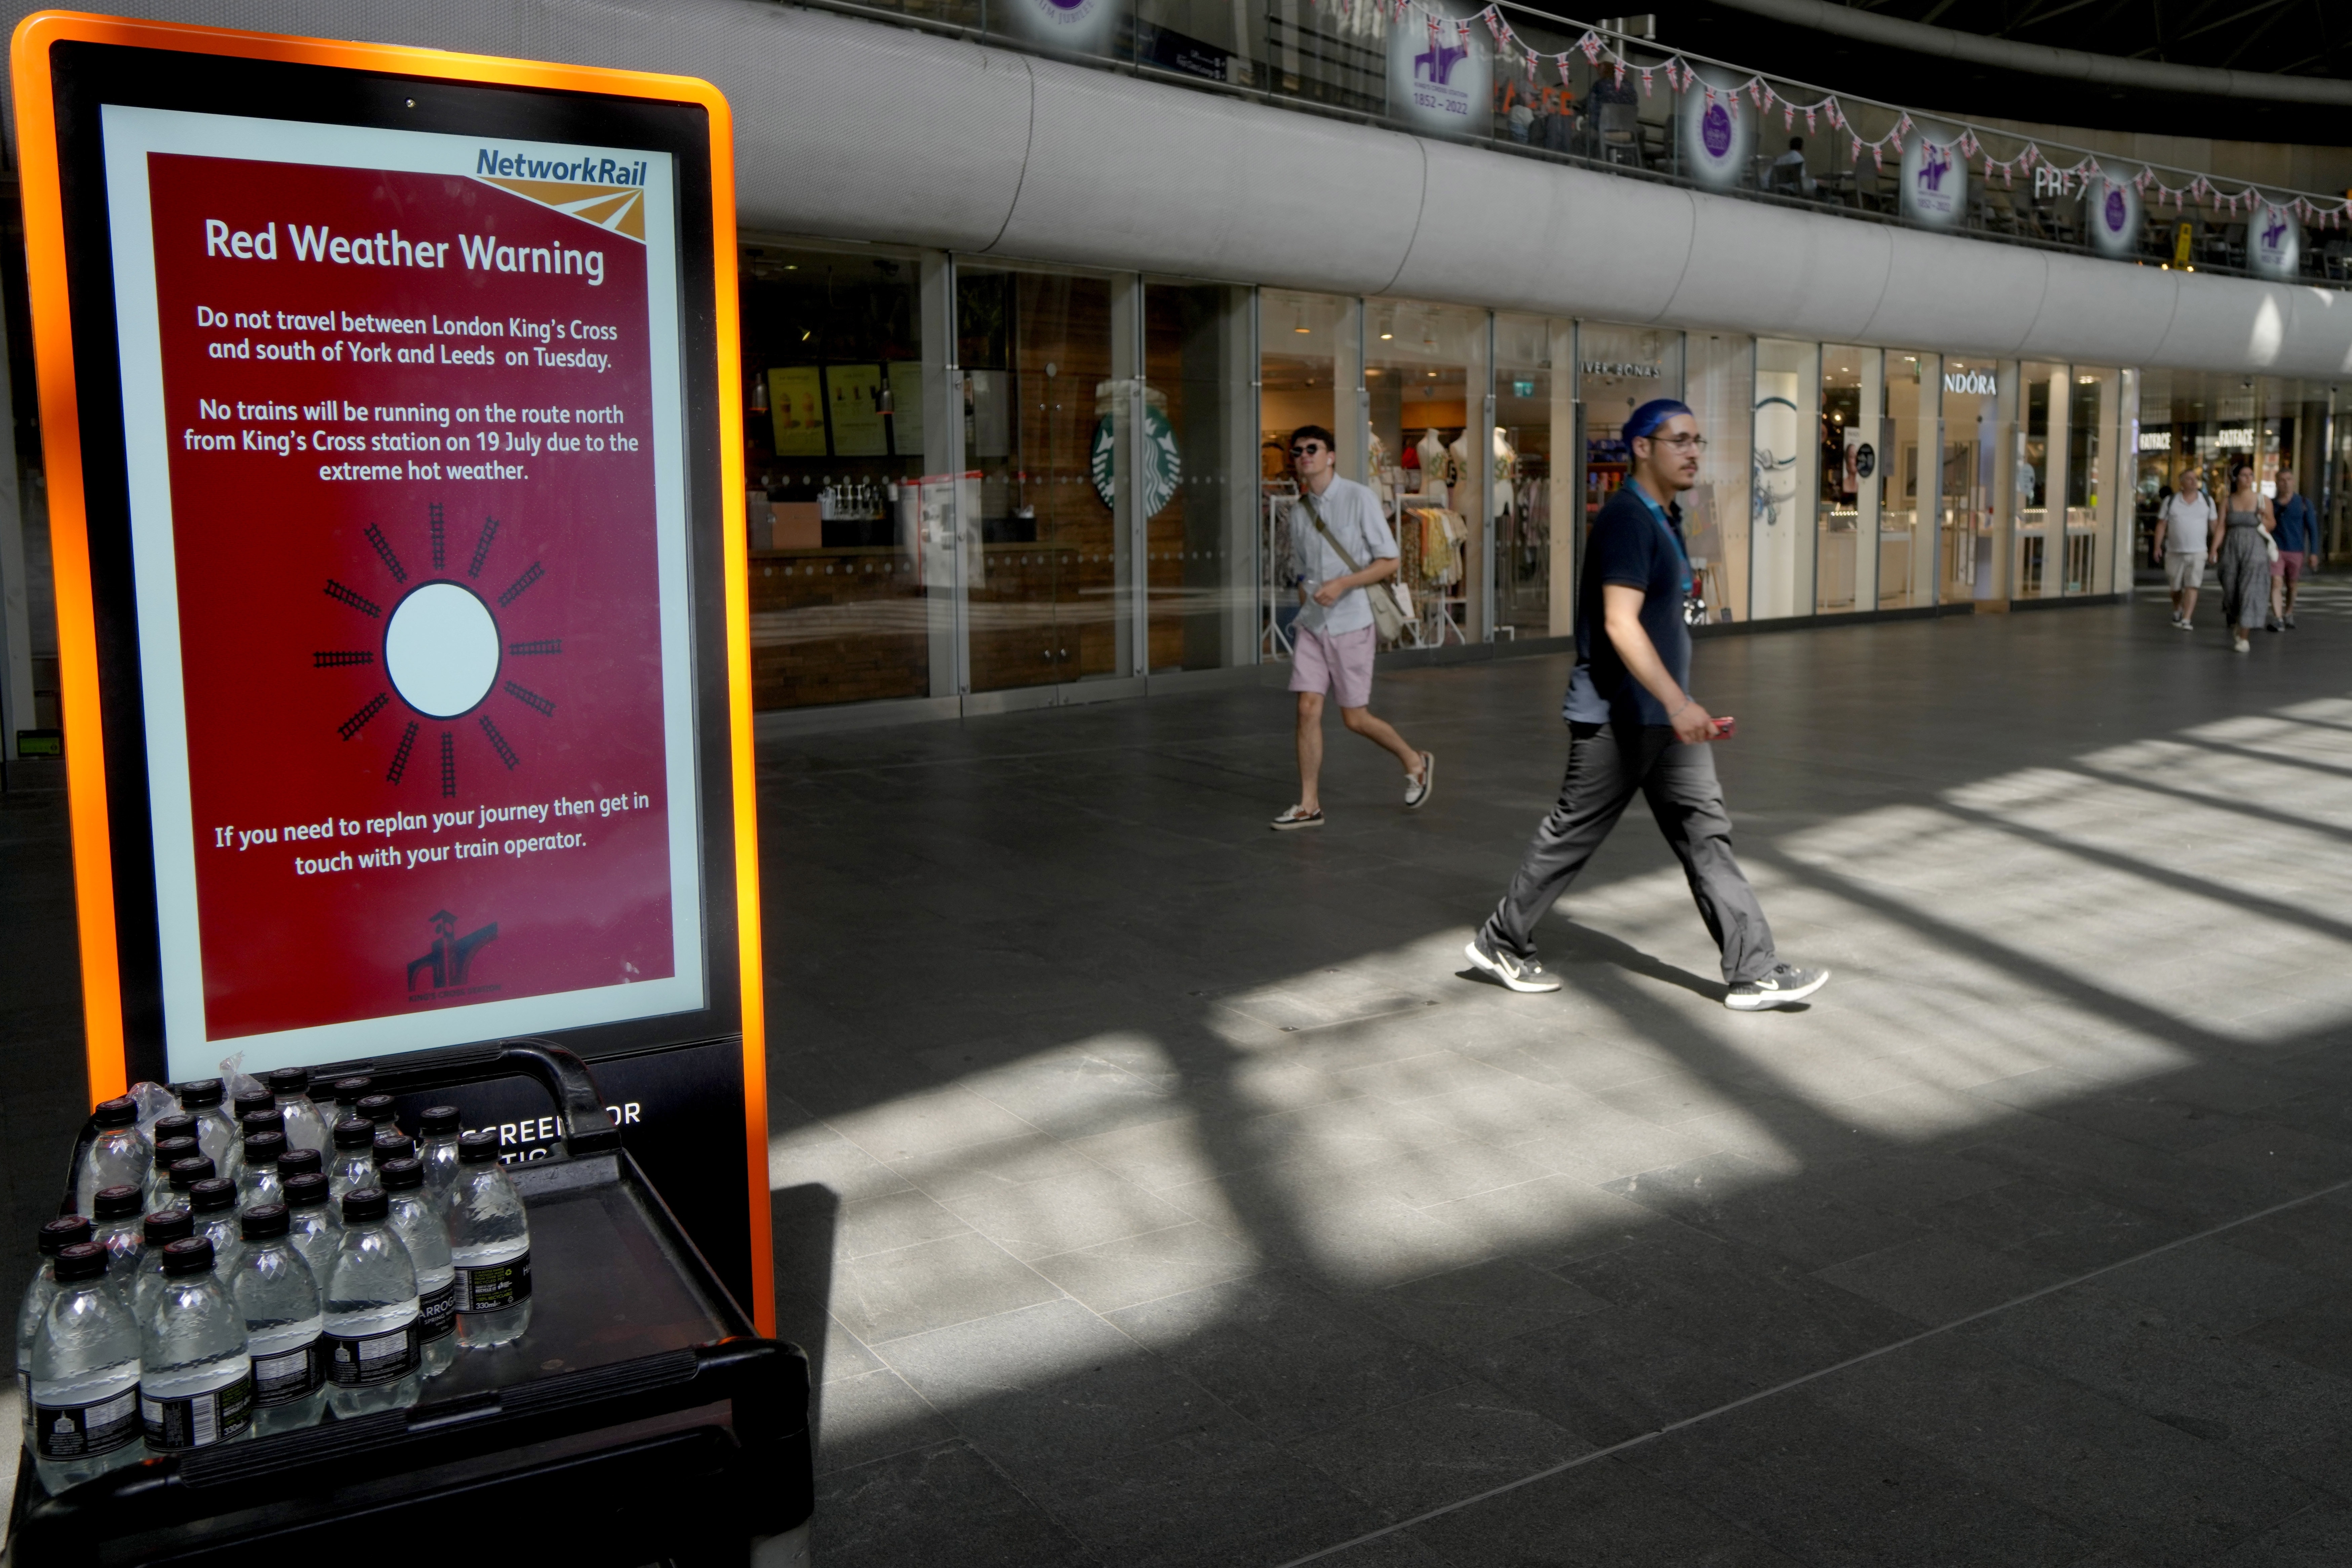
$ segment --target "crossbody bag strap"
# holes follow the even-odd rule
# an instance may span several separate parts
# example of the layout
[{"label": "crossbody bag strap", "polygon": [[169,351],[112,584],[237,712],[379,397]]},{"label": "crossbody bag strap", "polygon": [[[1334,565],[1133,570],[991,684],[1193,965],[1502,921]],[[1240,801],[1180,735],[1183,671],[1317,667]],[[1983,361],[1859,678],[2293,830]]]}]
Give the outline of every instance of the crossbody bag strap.
[{"label": "crossbody bag strap", "polygon": [[1312,493],[1302,490],[1301,497],[1309,512],[1310,518],[1318,532],[1340,557],[1351,574],[1363,570],[1339,542],[1321,517]]}]

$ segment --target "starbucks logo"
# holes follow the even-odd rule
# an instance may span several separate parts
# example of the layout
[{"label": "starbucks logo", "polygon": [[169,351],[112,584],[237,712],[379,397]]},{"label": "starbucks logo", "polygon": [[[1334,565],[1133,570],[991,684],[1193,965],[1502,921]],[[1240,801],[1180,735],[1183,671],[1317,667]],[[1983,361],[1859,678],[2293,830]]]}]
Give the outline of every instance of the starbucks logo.
[{"label": "starbucks logo", "polygon": [[[1181,482],[1181,462],[1171,425],[1165,411],[1155,404],[1146,404],[1143,423],[1144,471],[1139,488],[1144,517],[1155,516],[1173,499]],[[1114,418],[1106,416],[1098,419],[1092,446],[1091,476],[1095,489],[1106,507],[1115,507],[1118,448]]]}]

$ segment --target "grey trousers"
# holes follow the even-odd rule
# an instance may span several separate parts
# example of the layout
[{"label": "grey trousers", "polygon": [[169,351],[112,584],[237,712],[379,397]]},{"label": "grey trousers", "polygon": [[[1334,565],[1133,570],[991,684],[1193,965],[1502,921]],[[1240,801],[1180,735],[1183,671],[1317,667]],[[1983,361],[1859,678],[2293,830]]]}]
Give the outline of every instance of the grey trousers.
[{"label": "grey trousers", "polygon": [[1559,800],[1538,827],[1517,874],[1482,933],[1492,947],[1532,957],[1535,928],[1605,840],[1638,790],[1646,799],[1654,817],[1682,866],[1701,916],[1718,946],[1727,984],[1759,979],[1779,962],[1768,922],[1732,851],[1730,825],[1709,745],[1677,742],[1666,726],[1571,724],[1570,757]]}]

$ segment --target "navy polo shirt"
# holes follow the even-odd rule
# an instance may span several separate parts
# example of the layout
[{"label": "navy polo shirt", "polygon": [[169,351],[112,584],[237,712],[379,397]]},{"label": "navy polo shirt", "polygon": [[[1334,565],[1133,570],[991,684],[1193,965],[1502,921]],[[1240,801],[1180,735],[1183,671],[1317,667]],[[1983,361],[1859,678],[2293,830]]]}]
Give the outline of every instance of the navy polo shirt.
[{"label": "navy polo shirt", "polygon": [[1614,721],[1662,726],[1670,722],[1664,708],[1629,674],[1605,628],[1602,587],[1611,584],[1639,588],[1644,595],[1639,620],[1675,682],[1687,689],[1691,638],[1683,616],[1691,581],[1677,503],[1660,507],[1630,480],[1613,492],[1594,521],[1585,549],[1576,625],[1576,663],[1562,713],[1570,722],[1601,723]]},{"label": "navy polo shirt", "polygon": [[2300,493],[2287,501],[2277,504],[2274,510],[2274,542],[2282,552],[2308,552],[2315,549],[2317,532],[2315,515],[2306,499]]}]

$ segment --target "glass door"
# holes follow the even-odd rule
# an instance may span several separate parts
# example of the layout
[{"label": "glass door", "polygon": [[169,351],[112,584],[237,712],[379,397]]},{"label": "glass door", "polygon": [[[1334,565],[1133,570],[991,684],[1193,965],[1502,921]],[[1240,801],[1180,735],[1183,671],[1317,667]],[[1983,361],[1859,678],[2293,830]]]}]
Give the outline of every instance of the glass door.
[{"label": "glass door", "polygon": [[[1566,634],[1569,605],[1554,600],[1573,548],[1572,535],[1564,530],[1555,560],[1555,528],[1566,521],[1572,530],[1573,508],[1556,506],[1554,452],[1566,453],[1572,442],[1572,374],[1554,377],[1554,349],[1572,353],[1572,324],[1562,320],[1504,314],[1496,317],[1495,488],[1498,509],[1496,560],[1496,633],[1518,638]],[[1566,497],[1575,495],[1572,465]]]},{"label": "glass door", "polygon": [[1939,529],[1939,602],[1954,604],[1997,596],[2000,589],[1995,568],[1997,515],[1993,474],[1998,450],[2000,362],[1953,358],[1945,360],[1942,374],[1942,466]]}]

